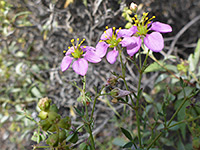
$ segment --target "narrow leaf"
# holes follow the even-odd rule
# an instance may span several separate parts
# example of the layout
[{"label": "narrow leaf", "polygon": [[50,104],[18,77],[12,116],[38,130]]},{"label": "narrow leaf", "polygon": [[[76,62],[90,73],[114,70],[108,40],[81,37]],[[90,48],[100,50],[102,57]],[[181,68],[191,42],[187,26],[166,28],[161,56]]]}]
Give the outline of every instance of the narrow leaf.
[{"label": "narrow leaf", "polygon": [[132,137],[128,130],[125,129],[121,127],[121,130],[123,133],[130,141],[134,139]]}]

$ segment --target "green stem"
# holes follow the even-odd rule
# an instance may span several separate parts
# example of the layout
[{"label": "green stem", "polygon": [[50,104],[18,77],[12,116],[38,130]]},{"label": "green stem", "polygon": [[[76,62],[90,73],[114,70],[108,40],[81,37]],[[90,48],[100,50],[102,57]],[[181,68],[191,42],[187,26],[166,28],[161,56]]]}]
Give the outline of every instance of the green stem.
[{"label": "green stem", "polygon": [[90,124],[86,125],[88,126],[89,134],[90,134],[90,138],[91,142],[92,150],[95,150],[94,138],[93,137],[91,126]]},{"label": "green stem", "polygon": [[184,100],[178,108],[171,118],[167,125],[167,129],[171,123],[181,109],[185,103],[188,99],[189,98],[185,97]]},{"label": "green stem", "polygon": [[50,146],[33,146],[33,150],[34,150],[38,148],[45,148],[43,149],[47,148],[50,148]]},{"label": "green stem", "polygon": [[[124,65],[122,59],[121,51],[119,51],[120,59],[121,66],[122,74],[122,78],[124,82],[126,89],[127,90],[129,91],[129,88],[125,79],[125,70]],[[131,95],[129,95],[130,98],[133,106],[135,106],[133,99]]]},{"label": "green stem", "polygon": [[147,150],[149,150],[154,143],[159,139],[162,134],[162,132],[160,132],[152,142],[148,145]]},{"label": "green stem", "polygon": [[104,87],[103,85],[99,92],[100,93],[95,96],[93,105],[91,114],[90,119],[91,121],[93,117],[93,116],[96,103],[97,100],[99,96],[104,95],[108,95],[106,94],[101,94],[102,90],[105,88],[105,84]]},{"label": "green stem", "polygon": [[198,116],[196,117],[191,119],[185,120],[183,120],[174,124],[170,126],[168,126],[168,129],[178,125],[186,122],[190,122],[195,120],[200,119],[200,116]]},{"label": "green stem", "polygon": [[138,87],[137,91],[138,89],[137,94],[136,107],[135,111],[136,115],[137,126],[138,130],[138,137],[140,149],[142,147],[141,138],[140,124],[139,111],[139,106],[140,94],[141,96],[140,91],[141,85],[142,75],[143,71],[142,73],[141,60],[141,54],[139,49],[139,62],[141,71],[140,69],[139,72],[139,76]]},{"label": "green stem", "polygon": [[139,103],[140,95],[139,97],[140,93],[139,94],[140,90],[142,76],[142,74],[140,71],[139,81],[138,86],[138,90],[136,104],[136,110],[135,108],[136,117],[138,132],[138,137],[140,148],[142,146],[141,139],[140,122],[139,113],[138,109],[139,111]]},{"label": "green stem", "polygon": [[140,66],[139,75],[138,87],[137,91],[138,90],[137,94],[136,107],[135,111],[136,113],[136,117],[138,132],[138,138],[140,147],[142,147],[141,137],[140,124],[139,109],[139,102],[141,94],[140,95],[141,85],[142,75],[146,67],[147,59],[149,54],[149,50],[148,53],[146,55],[145,59],[143,63],[143,64],[142,66],[141,53],[139,49],[139,62]]}]

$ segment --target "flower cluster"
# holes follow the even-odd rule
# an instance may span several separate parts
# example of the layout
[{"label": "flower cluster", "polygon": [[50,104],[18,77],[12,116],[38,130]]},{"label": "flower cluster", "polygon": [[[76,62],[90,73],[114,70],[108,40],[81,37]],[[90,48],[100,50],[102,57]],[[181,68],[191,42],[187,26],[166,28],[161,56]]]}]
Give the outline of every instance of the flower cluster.
[{"label": "flower cluster", "polygon": [[74,39],[72,39],[71,42],[73,46],[72,47],[68,47],[68,51],[65,51],[63,52],[65,56],[64,57],[61,63],[61,69],[62,71],[66,71],[70,66],[73,60],[74,60],[73,64],[72,65],[73,70],[78,74],[83,76],[87,73],[88,67],[88,61],[92,63],[97,63],[101,61],[101,59],[95,52],[95,48],[90,46],[81,46],[81,44],[86,40],[84,39],[82,40],[80,44],[79,43],[79,39],[77,39],[77,42],[75,46],[74,41]]},{"label": "flower cluster", "polygon": [[[139,18],[136,14],[134,17],[135,24],[129,30],[130,33],[133,33],[132,36],[128,36],[123,39],[120,43],[122,44],[122,46],[127,48],[127,53],[131,56],[132,56],[136,53],[137,53],[140,48],[142,43],[144,43],[145,46],[151,50],[155,52],[160,52],[164,47],[164,40],[161,34],[161,33],[165,33],[173,31],[170,25],[159,22],[152,22],[152,18],[153,19],[156,17],[154,16],[150,19],[146,16],[148,16],[148,13],[143,13],[143,15],[140,20]],[[155,31],[153,32],[150,31]]]},{"label": "flower cluster", "polygon": [[[129,29],[120,29],[122,28],[116,29],[115,27],[111,28],[106,27],[106,31],[101,35],[100,40],[96,46],[96,48],[89,46],[81,46],[84,41],[83,39],[80,43],[78,38],[75,46],[74,39],[71,40],[72,46],[68,48],[68,51],[64,51],[65,55],[61,63],[61,70],[63,71],[67,70],[73,61],[72,67],[74,71],[78,74],[83,76],[87,73],[88,65],[88,61],[92,63],[96,63],[100,62],[102,58],[106,55],[107,60],[110,64],[114,64],[119,54],[122,50],[122,46],[126,48],[128,55],[132,56],[138,52],[143,43],[146,47],[154,52],[160,52],[164,47],[164,40],[161,34],[173,31],[170,25],[159,22],[153,22],[154,16],[152,18],[148,18],[148,13],[142,13],[144,14],[140,17],[136,15],[133,18],[135,24]],[[107,52],[109,47],[112,51]]]}]

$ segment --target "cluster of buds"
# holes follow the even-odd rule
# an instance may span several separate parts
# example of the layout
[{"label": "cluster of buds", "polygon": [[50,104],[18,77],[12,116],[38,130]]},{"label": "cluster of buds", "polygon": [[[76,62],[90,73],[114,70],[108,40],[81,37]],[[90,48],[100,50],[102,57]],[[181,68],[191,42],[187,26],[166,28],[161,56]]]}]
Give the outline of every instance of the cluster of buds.
[{"label": "cluster of buds", "polygon": [[[52,147],[65,146],[66,148],[66,142],[64,142],[67,138],[67,141],[72,142],[70,141],[74,142],[74,136],[70,134],[71,121],[70,117],[61,118],[60,114],[58,114],[58,109],[56,105],[54,104],[51,105],[51,100],[46,97],[41,99],[40,100],[38,103],[38,108],[39,106],[40,110],[38,117],[41,119],[39,123],[43,131],[48,131],[54,134],[49,135],[47,141],[46,139],[46,143]],[[76,135],[75,137],[77,137]]]}]

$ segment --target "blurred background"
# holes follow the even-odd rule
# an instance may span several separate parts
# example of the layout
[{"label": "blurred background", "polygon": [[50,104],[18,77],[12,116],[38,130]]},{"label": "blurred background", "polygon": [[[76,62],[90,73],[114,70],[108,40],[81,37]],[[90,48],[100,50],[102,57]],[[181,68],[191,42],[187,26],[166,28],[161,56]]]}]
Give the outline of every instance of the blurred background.
[{"label": "blurred background", "polygon": [[[39,99],[46,96],[52,99],[59,109],[63,116],[69,116],[73,118],[73,125],[81,125],[73,109],[73,105],[80,105],[77,101],[79,94],[78,90],[69,83],[71,80],[81,84],[80,78],[71,68],[63,73],[60,69],[60,64],[63,57],[63,50],[66,50],[68,46],[71,46],[70,40],[74,38],[86,39],[85,45],[96,46],[106,26],[110,27],[123,28],[127,22],[122,15],[124,8],[129,6],[132,0],[13,0],[0,0],[0,105],[0,149],[5,150],[27,150],[32,149],[34,142],[30,140],[36,125],[25,117],[23,113],[27,113],[37,120],[36,104]],[[200,0],[134,0],[135,3],[141,6],[141,12],[149,12],[151,16],[155,15],[158,21],[169,24],[173,27],[173,32],[164,35],[165,41],[165,48],[162,52],[177,56],[178,60],[187,59],[189,54],[193,53],[200,35]],[[119,148],[116,138],[121,136],[118,127],[126,121],[129,126],[133,125],[134,112],[129,112],[129,117],[124,120],[118,116],[122,115],[123,105],[109,103],[109,101],[98,101],[94,115],[95,119],[94,134],[95,132],[98,149],[107,149],[112,150]],[[105,59],[101,63],[90,65],[87,74],[87,83],[88,91],[95,95],[93,86],[100,87],[105,84],[107,80],[111,75],[111,70],[120,73],[119,61],[112,65],[108,64]],[[143,81],[143,88],[149,94],[159,73],[152,72],[145,75]],[[130,88],[135,89],[138,77],[132,64],[128,65],[127,78]],[[174,147],[177,142],[167,144],[163,140],[163,147],[167,148]],[[164,56],[158,53],[156,58],[161,58]],[[190,139],[185,140],[189,143]],[[86,138],[83,135],[82,139]]]}]

